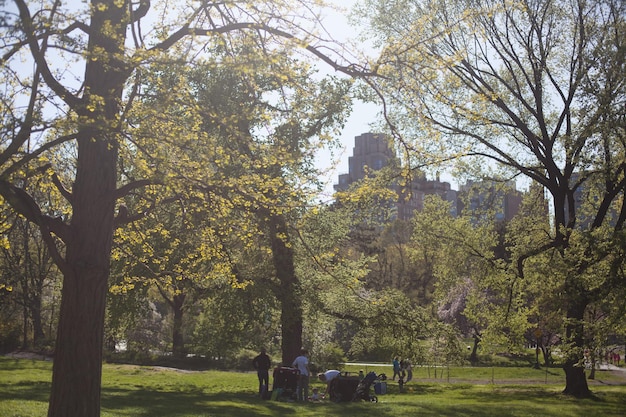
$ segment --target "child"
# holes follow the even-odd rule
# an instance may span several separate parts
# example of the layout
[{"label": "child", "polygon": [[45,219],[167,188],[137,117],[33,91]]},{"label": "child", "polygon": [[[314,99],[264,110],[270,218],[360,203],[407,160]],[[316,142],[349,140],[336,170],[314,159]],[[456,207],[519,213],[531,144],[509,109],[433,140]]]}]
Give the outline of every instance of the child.
[{"label": "child", "polygon": [[312,392],[311,401],[320,401],[321,399],[318,388],[313,388]]}]

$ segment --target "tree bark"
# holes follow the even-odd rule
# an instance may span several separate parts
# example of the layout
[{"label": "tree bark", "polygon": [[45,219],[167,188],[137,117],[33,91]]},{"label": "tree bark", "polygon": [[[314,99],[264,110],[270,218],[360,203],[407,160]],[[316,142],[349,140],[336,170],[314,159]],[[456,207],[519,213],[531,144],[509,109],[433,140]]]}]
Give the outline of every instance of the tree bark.
[{"label": "tree bark", "polygon": [[173,355],[176,357],[183,357],[185,354],[185,350],[183,332],[183,315],[184,313],[183,308],[185,297],[184,293],[179,295],[175,295],[172,300],[173,316],[173,331],[172,335],[173,341]]},{"label": "tree bark", "polygon": [[43,324],[41,314],[42,302],[41,297],[42,291],[40,289],[36,297],[32,302],[31,312],[33,325],[33,343],[35,347],[40,346],[43,341],[45,337],[43,328]]},{"label": "tree bark", "polygon": [[570,301],[570,305],[567,311],[566,340],[572,346],[571,350],[568,354],[563,367],[566,377],[566,385],[563,393],[578,398],[586,398],[591,396],[586,377],[584,367],[581,363],[582,355],[582,351],[584,346],[583,329],[583,322],[584,314],[587,304],[585,301],[581,300]]},{"label": "tree bark", "polygon": [[124,84],[129,75],[123,60],[127,19],[125,6],[112,0],[106,0],[92,5],[88,50],[91,54],[85,69],[85,96],[80,100],[84,108],[73,109],[83,118],[77,136],[78,155],[75,179],[71,195],[72,211],[69,235],[66,239],[65,261],[61,268],[63,275],[62,296],[54,358],[52,384],[48,413],[48,417],[65,417],[69,416],[96,417],[100,416],[100,398],[105,309],[114,225],[114,214],[116,195],[120,105]]},{"label": "tree bark", "polygon": [[293,251],[288,241],[288,232],[285,217],[277,215],[271,215],[269,224],[273,261],[279,283],[277,296],[281,304],[281,324],[282,334],[281,345],[283,365],[290,366],[302,347],[302,334],[303,322],[302,301],[298,282],[295,272]]}]

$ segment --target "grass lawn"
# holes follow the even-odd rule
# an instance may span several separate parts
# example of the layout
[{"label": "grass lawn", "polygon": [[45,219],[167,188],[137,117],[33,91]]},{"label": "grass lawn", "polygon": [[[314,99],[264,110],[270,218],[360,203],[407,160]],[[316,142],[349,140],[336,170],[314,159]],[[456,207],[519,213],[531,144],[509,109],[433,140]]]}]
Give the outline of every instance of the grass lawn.
[{"label": "grass lawn", "polygon": [[[212,371],[190,372],[151,367],[105,364],[103,368],[102,417],[140,416],[151,417],[231,416],[236,417],[265,416],[339,416],[344,417],[370,415],[381,417],[414,416],[555,416],[626,417],[626,372],[597,372],[595,381],[589,381],[595,398],[580,400],[573,399],[559,394],[565,385],[561,369],[537,370],[530,368],[455,368],[439,370],[435,380],[434,369],[418,368],[414,371],[414,380],[405,386],[406,392],[400,393],[396,382],[388,381],[388,394],[379,396],[379,403],[332,403],[328,401],[304,404],[259,400],[255,394],[257,382],[255,373],[243,373]],[[45,417],[51,376],[51,362],[0,357],[0,417]],[[388,373],[389,368],[368,367],[367,371]],[[311,386],[323,387],[317,381]]]}]

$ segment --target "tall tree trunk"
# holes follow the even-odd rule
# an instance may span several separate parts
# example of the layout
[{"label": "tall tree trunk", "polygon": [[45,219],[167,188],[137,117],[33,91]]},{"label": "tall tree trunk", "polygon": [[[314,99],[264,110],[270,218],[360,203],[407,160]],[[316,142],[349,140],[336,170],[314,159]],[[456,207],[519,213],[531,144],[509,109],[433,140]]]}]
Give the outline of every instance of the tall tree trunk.
[{"label": "tall tree trunk", "polygon": [[470,356],[470,361],[473,365],[478,363],[478,357],[477,352],[481,338],[479,334],[475,333],[473,337],[473,344]]},{"label": "tall tree trunk", "polygon": [[172,300],[173,316],[173,331],[172,335],[173,341],[173,355],[176,357],[183,357],[185,354],[185,350],[183,334],[183,306],[185,298],[184,294],[174,295]]},{"label": "tall tree trunk", "polygon": [[295,274],[294,256],[292,248],[288,240],[288,235],[287,225],[284,217],[279,215],[272,215],[270,221],[270,237],[274,264],[279,284],[279,292],[278,297],[281,304],[281,319],[282,337],[281,341],[282,361],[284,365],[289,366],[298,355],[302,345],[302,332],[303,322],[302,301],[297,278]]},{"label": "tall tree trunk", "polygon": [[585,301],[579,300],[574,301],[570,301],[570,305],[567,311],[566,339],[571,345],[571,350],[567,356],[563,367],[566,377],[566,385],[563,393],[578,398],[585,398],[591,395],[585,374],[584,366],[581,364],[582,354],[584,346],[583,325],[584,314],[587,304]]},{"label": "tall tree trunk", "polygon": [[79,160],[73,196],[72,236],[67,244],[63,286],[54,360],[52,386],[48,417],[73,416],[100,416],[100,394],[104,319],[113,231],[115,179],[116,146],[103,138],[87,133],[79,142]]},{"label": "tall tree trunk", "polygon": [[33,343],[35,347],[40,346],[45,337],[44,333],[42,320],[41,313],[42,300],[41,299],[41,289],[32,302],[31,311],[33,327]]},{"label": "tall tree trunk", "polygon": [[127,20],[127,3],[110,0],[93,0],[88,49],[90,53],[85,69],[83,107],[74,109],[82,119],[77,136],[78,155],[75,179],[72,191],[72,214],[69,237],[65,240],[66,248],[65,261],[61,268],[63,275],[62,296],[54,358],[52,383],[48,417],[66,417],[70,416],[95,417],[100,416],[100,398],[105,308],[114,225],[114,212],[116,199],[119,115],[124,84],[130,74],[123,60]]}]

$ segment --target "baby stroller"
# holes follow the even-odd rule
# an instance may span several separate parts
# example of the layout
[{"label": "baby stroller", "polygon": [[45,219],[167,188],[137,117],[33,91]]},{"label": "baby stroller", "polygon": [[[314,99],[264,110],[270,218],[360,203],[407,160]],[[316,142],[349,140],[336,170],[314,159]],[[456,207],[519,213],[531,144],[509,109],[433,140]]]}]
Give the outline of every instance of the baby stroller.
[{"label": "baby stroller", "polygon": [[342,402],[346,402],[351,401],[358,386],[360,382],[358,376],[349,376],[347,372],[343,375],[339,375],[332,380],[329,388],[330,400],[337,403]]},{"label": "baby stroller", "polygon": [[369,394],[371,386],[378,378],[375,372],[369,372],[360,382],[357,387],[352,397],[352,401],[359,401],[363,400],[373,402],[378,402],[378,398],[374,395]]},{"label": "baby stroller", "polygon": [[282,367],[276,367],[273,372],[273,390],[271,399],[278,400],[282,397],[295,399],[299,372],[298,368]]}]

